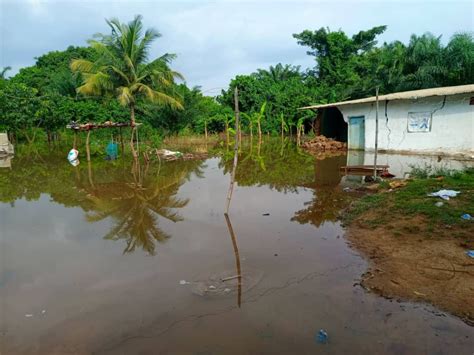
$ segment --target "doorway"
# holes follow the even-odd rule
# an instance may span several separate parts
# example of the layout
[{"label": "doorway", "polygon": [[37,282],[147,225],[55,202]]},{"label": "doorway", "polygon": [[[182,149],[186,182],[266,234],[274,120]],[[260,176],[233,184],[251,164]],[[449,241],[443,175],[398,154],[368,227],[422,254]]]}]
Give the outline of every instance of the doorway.
[{"label": "doorway", "polygon": [[336,107],[329,107],[323,109],[318,116],[317,120],[320,122],[318,131],[320,131],[315,134],[320,134],[324,136],[342,142],[347,142],[348,134],[348,124],[344,120],[343,116],[340,110]]},{"label": "doorway", "polygon": [[354,116],[349,118],[349,131],[348,148],[355,150],[365,150],[365,116]]}]

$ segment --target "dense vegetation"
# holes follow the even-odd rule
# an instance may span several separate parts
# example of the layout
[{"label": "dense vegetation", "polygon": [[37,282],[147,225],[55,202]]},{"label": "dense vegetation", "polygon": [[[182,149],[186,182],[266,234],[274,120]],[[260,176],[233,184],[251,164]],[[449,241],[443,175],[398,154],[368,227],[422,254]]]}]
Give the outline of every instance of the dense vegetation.
[{"label": "dense vegetation", "polygon": [[232,124],[233,92],[235,87],[239,88],[240,109],[244,112],[242,123],[243,130],[249,132],[260,126],[263,133],[277,134],[282,131],[292,133],[314,114],[296,109],[305,105],[371,96],[378,85],[380,93],[474,83],[474,42],[472,33],[460,33],[453,36],[445,46],[439,38],[431,34],[413,35],[408,44],[397,41],[377,46],[377,36],[386,31],[386,26],[380,26],[349,36],[342,31],[334,31],[324,28],[314,31],[306,30],[293,36],[299,44],[308,48],[308,55],[314,57],[314,67],[306,69],[280,63],[247,75],[239,75],[232,79],[228,88],[216,98],[204,96],[199,87],[189,88],[184,80],[179,84],[175,79],[184,79],[170,67],[175,55],[166,53],[155,59],[148,58],[148,49],[160,35],[153,28],[144,31],[140,15],[127,24],[114,20],[107,21],[112,32],[90,41],[90,47],[69,47],[65,50],[51,52],[37,58],[35,65],[21,69],[19,73],[7,79],[8,67],[0,71],[0,130],[7,130],[13,139],[33,142],[38,133],[53,139],[70,122],[138,121],[145,124],[144,131],[156,134],[221,132]]},{"label": "dense vegetation", "polygon": [[316,31],[305,31],[293,35],[300,45],[308,47],[308,55],[314,57],[315,66],[304,71],[297,67],[279,64],[266,70],[260,70],[249,75],[239,75],[231,81],[229,89],[217,99],[225,105],[231,105],[233,88],[238,87],[240,91],[242,109],[247,112],[257,112],[262,102],[268,102],[266,114],[274,119],[266,122],[266,130],[279,131],[279,116],[283,114],[289,124],[295,124],[300,119],[306,119],[307,112],[296,110],[297,108],[311,104],[331,102],[373,96],[378,85],[381,94],[393,92],[474,83],[474,41],[471,33],[461,33],[454,35],[446,46],[442,45],[441,38],[428,33],[418,36],[413,34],[408,45],[397,41],[377,47],[376,37],[386,30],[386,26],[379,26],[366,31],[362,31],[350,37],[340,30],[335,32],[322,28]]}]

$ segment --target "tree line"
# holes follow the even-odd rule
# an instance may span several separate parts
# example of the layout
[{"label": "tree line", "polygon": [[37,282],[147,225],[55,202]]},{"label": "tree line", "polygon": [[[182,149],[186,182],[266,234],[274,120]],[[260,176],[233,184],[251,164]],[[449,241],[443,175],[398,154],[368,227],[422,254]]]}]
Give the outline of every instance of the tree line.
[{"label": "tree line", "polygon": [[7,79],[8,66],[0,72],[0,129],[8,131],[14,138],[33,142],[37,131],[43,131],[50,140],[70,122],[129,122],[132,127],[137,121],[161,134],[218,132],[229,131],[233,118],[233,90],[239,88],[239,102],[243,115],[243,130],[249,132],[279,134],[299,132],[304,123],[312,119],[314,113],[297,110],[301,106],[372,96],[377,86],[382,93],[474,83],[474,42],[472,33],[456,33],[445,46],[439,37],[429,34],[412,35],[408,44],[396,41],[377,46],[377,37],[386,30],[386,26],[378,26],[349,36],[341,30],[335,31],[325,28],[314,31],[306,30],[293,36],[298,43],[308,49],[307,54],[314,58],[314,66],[303,70],[299,67],[280,63],[247,75],[239,75],[232,79],[228,88],[215,98],[204,95],[199,87],[188,88],[182,74],[173,70],[171,66],[176,55],[167,53],[155,59],[149,59],[149,47],[162,35],[154,29],[144,29],[141,16],[136,16],[131,22],[123,23],[116,19],[107,20],[111,33],[95,36],[86,47],[69,47],[63,51],[53,51],[37,58],[35,65],[21,69],[19,73]]}]

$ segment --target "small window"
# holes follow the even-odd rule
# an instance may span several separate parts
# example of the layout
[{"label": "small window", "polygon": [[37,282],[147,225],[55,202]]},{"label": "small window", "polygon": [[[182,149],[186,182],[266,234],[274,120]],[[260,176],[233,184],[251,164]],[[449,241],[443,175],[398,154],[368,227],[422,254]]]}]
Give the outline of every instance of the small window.
[{"label": "small window", "polygon": [[474,97],[471,97],[470,100],[470,105],[474,105]]}]

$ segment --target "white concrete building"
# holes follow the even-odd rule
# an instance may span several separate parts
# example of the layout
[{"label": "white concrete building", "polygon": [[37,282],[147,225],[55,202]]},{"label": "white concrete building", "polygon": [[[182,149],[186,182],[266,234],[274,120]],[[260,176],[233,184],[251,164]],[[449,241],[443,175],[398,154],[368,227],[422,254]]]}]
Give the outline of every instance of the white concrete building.
[{"label": "white concrete building", "polygon": [[[428,89],[395,93],[379,96],[379,104],[378,119],[379,123],[378,146],[379,151],[448,155],[460,155],[474,158],[474,85],[458,86]],[[356,149],[369,151],[374,150],[375,145],[376,109],[376,96],[368,98],[306,107],[303,109],[317,109],[320,122],[320,133],[324,135],[348,142],[349,149]]]}]

